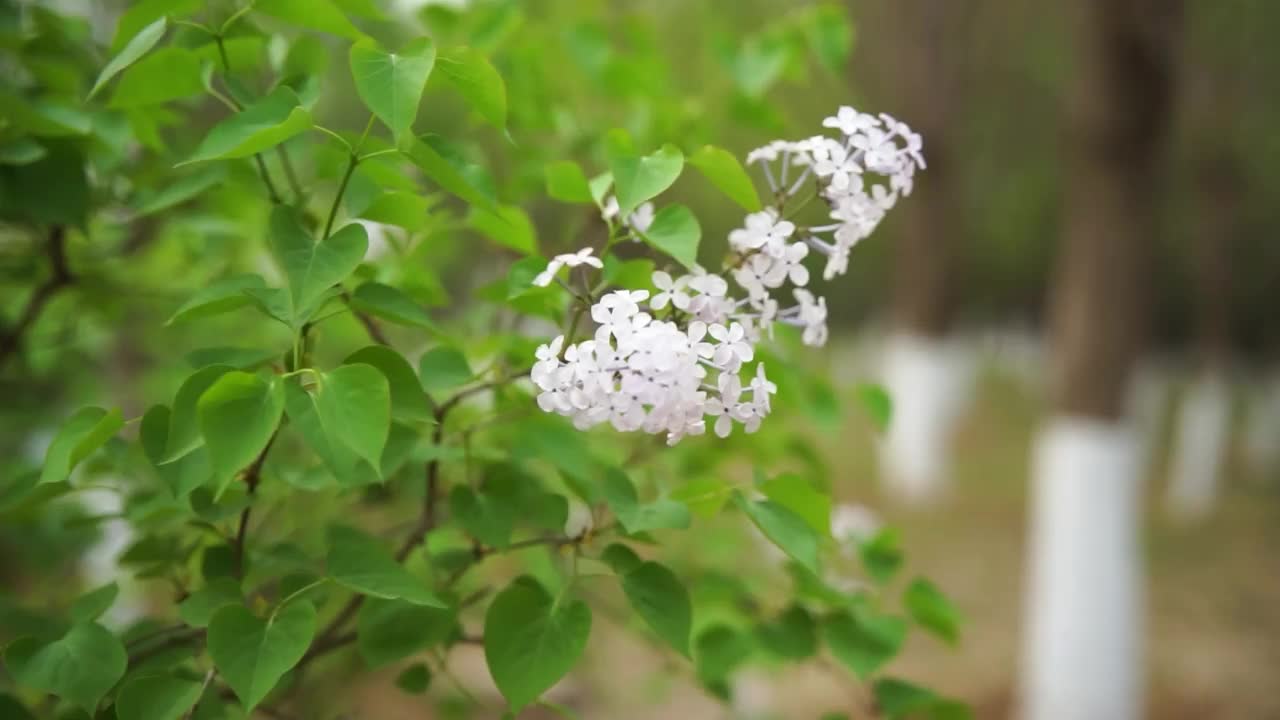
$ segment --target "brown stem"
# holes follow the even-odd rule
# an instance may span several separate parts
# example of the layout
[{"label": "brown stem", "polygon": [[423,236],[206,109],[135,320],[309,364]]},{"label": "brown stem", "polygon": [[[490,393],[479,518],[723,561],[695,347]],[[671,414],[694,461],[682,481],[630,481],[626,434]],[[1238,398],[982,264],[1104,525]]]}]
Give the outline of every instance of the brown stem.
[{"label": "brown stem", "polygon": [[47,252],[51,265],[51,276],[34,291],[13,327],[0,337],[0,367],[21,345],[23,336],[35,322],[46,305],[58,291],[72,284],[75,279],[70,271],[65,254],[65,226],[57,225],[50,229]]},{"label": "brown stem", "polygon": [[[243,578],[244,572],[244,560],[247,532],[252,510],[252,501],[241,513],[233,548],[235,561],[234,565],[236,577]],[[261,478],[261,471],[268,455],[278,435],[278,428],[259,454],[244,473],[244,478],[250,498],[254,496]]]},{"label": "brown stem", "polygon": [[135,667],[149,659],[170,649],[201,639],[205,636],[205,629],[191,628],[184,632],[173,635],[160,642],[138,651],[128,657],[128,667]]}]

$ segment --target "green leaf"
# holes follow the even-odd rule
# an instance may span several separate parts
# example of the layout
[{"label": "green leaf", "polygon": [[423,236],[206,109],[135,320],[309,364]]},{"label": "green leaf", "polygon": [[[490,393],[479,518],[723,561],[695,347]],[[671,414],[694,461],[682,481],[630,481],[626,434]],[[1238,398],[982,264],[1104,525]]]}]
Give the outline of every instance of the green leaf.
[{"label": "green leaf", "polygon": [[485,617],[484,632],[485,657],[491,676],[515,713],[541,696],[572,669],[584,651],[592,623],[590,610],[586,604],[577,600],[558,602],[533,578],[524,576],[517,579],[499,594],[490,605]]},{"label": "green leaf", "polygon": [[510,538],[515,522],[517,509],[508,497],[496,497],[488,493],[477,493],[467,486],[457,486],[450,492],[449,507],[456,516],[459,523],[468,534],[484,544],[497,548],[505,548],[510,542]]},{"label": "green leaf", "polygon": [[814,655],[818,648],[817,625],[812,616],[800,605],[793,605],[774,619],[760,624],[756,629],[756,638],[760,646],[776,656],[785,660],[797,661],[804,660]]},{"label": "green leaf", "polygon": [[704,477],[691,480],[677,488],[671,493],[671,499],[685,504],[696,518],[708,519],[717,515],[732,494],[733,488],[720,480]]},{"label": "green leaf", "polygon": [[151,675],[132,678],[122,687],[116,700],[115,711],[118,720],[184,720],[187,712],[198,700],[202,692],[202,683],[169,675]]},{"label": "green leaf", "polygon": [[739,494],[735,494],[734,499],[739,508],[745,513],[766,537],[802,566],[816,575],[820,574],[818,557],[819,545],[818,536],[805,520],[790,510],[771,500],[749,501]]},{"label": "green leaf", "polygon": [[907,625],[902,619],[885,615],[875,615],[868,611],[860,610],[854,613],[842,612],[825,619],[822,624],[822,635],[833,655],[861,678],[865,679],[882,667],[900,651],[907,632]]},{"label": "green leaf", "polygon": [[127,109],[158,105],[179,99],[197,96],[205,91],[202,75],[201,57],[195,52],[184,47],[166,47],[158,50],[125,71],[111,96],[109,107],[116,109]]},{"label": "green leaf", "polygon": [[873,690],[878,708],[889,718],[900,718],[929,709],[938,698],[933,692],[908,682],[894,678],[883,678],[876,681]]},{"label": "green leaf", "polygon": [[315,401],[321,423],[330,437],[337,438],[370,464],[375,470],[379,469],[381,455],[389,434],[391,417],[391,401],[389,384],[384,374],[373,366],[364,364],[347,364],[321,375]]},{"label": "green leaf", "polygon": [[368,206],[358,213],[362,218],[379,223],[394,225],[413,231],[420,231],[428,226],[429,215],[434,204],[433,199],[414,192],[390,190],[377,195]]},{"label": "green leaf", "polygon": [[903,604],[912,618],[924,628],[952,645],[956,644],[962,619],[958,610],[944,594],[929,580],[917,577],[907,588],[903,597]]},{"label": "green leaf", "polygon": [[221,608],[227,605],[241,605],[243,600],[239,581],[232,577],[215,577],[182,601],[178,607],[179,616],[185,624],[198,628],[207,627],[215,613]]},{"label": "green leaf", "polygon": [[897,532],[890,528],[885,528],[860,546],[859,553],[863,563],[872,579],[882,585],[888,583],[901,567],[904,561]]},{"label": "green leaf", "polygon": [[479,115],[495,127],[501,129],[505,128],[507,108],[506,88],[502,77],[483,54],[469,47],[456,47],[441,51],[438,60],[439,76],[458,92]]},{"label": "green leaf", "polygon": [[0,146],[0,165],[26,165],[37,161],[45,156],[47,152],[43,146],[28,137],[18,137],[4,141]]},{"label": "green leaf", "polygon": [[151,50],[163,36],[167,28],[167,21],[166,17],[161,17],[140,30],[117,55],[110,60],[100,73],[91,90],[88,97],[91,98],[116,75]]},{"label": "green leaf", "polygon": [[339,7],[331,0],[259,0],[254,6],[254,10],[298,26],[360,41],[366,36],[350,22]]},{"label": "green leaf", "polygon": [[93,452],[104,445],[124,424],[120,411],[116,409],[109,411],[96,407],[87,407],[79,410],[68,419],[55,435],[46,452],[39,484],[49,484],[67,480],[74,468]]},{"label": "green leaf", "polygon": [[455,348],[447,346],[438,346],[425,353],[419,361],[419,373],[424,389],[430,394],[435,395],[459,387],[475,376],[465,356]]},{"label": "green leaf", "polygon": [[687,658],[690,654],[689,640],[692,623],[692,604],[687,589],[670,569],[650,560],[622,574],[622,587],[631,606],[659,636]]},{"label": "green leaf", "polygon": [[93,716],[100,700],[126,672],[127,657],[124,647],[116,636],[96,623],[76,623],[58,640],[45,644],[29,636],[15,641],[5,650],[4,659],[8,670],[18,685],[53,694],[77,705]]},{"label": "green leaf", "polygon": [[140,216],[150,215],[175,206],[197,197],[205,191],[223,181],[226,175],[225,167],[217,165],[211,165],[175,178],[167,177],[168,182],[154,192],[146,194],[140,193],[134,205],[134,212]]},{"label": "green leaf", "polygon": [[462,172],[443,156],[428,142],[410,135],[406,135],[401,138],[399,146],[402,152],[430,179],[446,191],[472,204],[494,211],[497,207],[493,199],[482,193]]},{"label": "green leaf", "polygon": [[431,672],[424,663],[414,663],[403,670],[397,677],[395,683],[398,688],[409,694],[423,694],[428,689],[432,678]]},{"label": "green leaf", "polygon": [[367,107],[398,137],[408,132],[416,119],[422,95],[436,59],[436,47],[429,37],[411,41],[397,53],[387,53],[370,44],[356,44],[350,48],[349,61],[357,92]]},{"label": "green leaf", "polygon": [[381,542],[358,530],[344,526],[333,526],[328,532],[327,574],[340,584],[362,594],[388,599],[401,599],[414,604],[443,608],[448,606],[427,588],[425,582],[415,577],[396,561]]},{"label": "green leaf", "polygon": [[654,247],[668,254],[687,268],[693,268],[697,263],[697,253],[701,237],[701,227],[690,209],[682,205],[670,205],[657,212],[650,227],[641,234],[645,241]]},{"label": "green leaf", "polygon": [[602,553],[600,559],[618,574],[622,575],[640,566],[643,561],[628,547],[620,543],[611,543]]},{"label": "green leaf", "polygon": [[377,480],[376,470],[368,467],[348,444],[329,432],[321,420],[315,397],[304,388],[299,380],[295,378],[285,384],[285,399],[286,409],[290,422],[289,427],[297,430],[311,449],[321,458],[334,477],[344,486],[354,488]]},{"label": "green leaf", "polygon": [[683,168],[684,158],[679,149],[669,143],[652,154],[641,157],[627,155],[614,158],[611,163],[611,171],[615,186],[621,217],[629,216],[639,205],[657,196],[671,186],[679,176]]},{"label": "green leaf", "polygon": [[802,518],[820,537],[830,537],[831,498],[814,487],[809,481],[798,475],[792,474],[784,474],[762,483],[760,489],[769,499],[786,508]]},{"label": "green leaf", "polygon": [[301,106],[301,102],[293,90],[281,85],[264,98],[214,126],[194,152],[183,164],[220,159],[247,157],[271,148],[311,128],[313,123],[310,112]]},{"label": "green leaf", "polygon": [[391,412],[392,418],[413,422],[432,421],[432,415],[428,400],[417,375],[404,357],[393,349],[380,345],[374,345],[361,349],[344,359],[343,364],[363,363],[375,367],[386,377],[390,392]]},{"label": "green leaf", "polygon": [[454,633],[457,627],[456,613],[452,610],[418,605],[402,600],[390,600],[371,597],[363,603],[357,616],[357,649],[369,668],[377,668],[415,654],[444,642]]},{"label": "green leaf", "polygon": [[705,682],[712,683],[724,680],[752,654],[753,646],[750,636],[724,624],[717,624],[706,628],[700,632],[695,643],[695,663],[699,678]]},{"label": "green leaf", "polygon": [[712,145],[706,145],[689,158],[689,163],[696,168],[713,184],[739,205],[749,212],[759,212],[762,208],[756,189],[751,179],[736,157],[726,150]]},{"label": "green leaf", "polygon": [[809,20],[805,25],[805,35],[811,49],[822,64],[833,73],[842,74],[846,72],[846,64],[854,43],[854,31],[845,8],[835,3],[827,3],[814,7]]},{"label": "green leaf", "polygon": [[499,207],[496,213],[480,208],[473,207],[467,218],[467,224],[496,243],[527,255],[536,254],[538,250],[535,227],[526,212],[519,207],[505,205]]},{"label": "green leaf", "polygon": [[589,184],[589,190],[592,198],[596,205],[603,207],[605,196],[613,185],[613,175],[608,171],[590,179]]},{"label": "green leaf", "polygon": [[240,471],[250,465],[267,446],[279,425],[284,406],[283,384],[277,381],[266,381],[256,375],[240,371],[232,371],[221,376],[198,400],[197,407],[201,429],[215,473],[222,487]]},{"label": "green leaf", "polygon": [[176,322],[211,316],[231,311],[248,305],[253,301],[243,290],[250,288],[265,288],[266,284],[262,277],[256,274],[236,274],[201,288],[166,321],[166,325],[171,325]]},{"label": "green leaf", "polygon": [[671,500],[659,500],[649,503],[640,503],[634,487],[624,472],[615,468],[606,472],[601,486],[606,502],[628,534],[634,534],[660,529],[684,529],[689,527],[691,520],[688,508],[681,503]]},{"label": "green leaf", "polygon": [[151,462],[175,498],[182,498],[211,478],[214,471],[209,463],[209,453],[201,447],[171,462],[164,462],[165,448],[169,441],[169,425],[172,421],[169,406],[155,405],[142,416],[142,422],[137,433],[142,445],[142,451]]},{"label": "green leaf", "polygon": [[288,282],[295,324],[300,324],[317,309],[330,290],[348,277],[362,261],[367,250],[368,243],[366,229],[358,223],[347,224],[317,244],[301,224],[295,210],[281,204],[273,210],[271,218],[271,251],[284,272]]},{"label": "green leaf", "polygon": [[276,349],[251,348],[236,346],[215,346],[192,350],[183,357],[191,368],[200,369],[214,365],[224,365],[234,369],[250,369],[267,363],[279,357],[280,353]]},{"label": "green leaf", "polygon": [[891,397],[882,386],[874,384],[861,384],[854,390],[859,404],[878,429],[883,432],[887,429],[892,417],[893,406]]},{"label": "green leaf", "polygon": [[236,369],[226,365],[211,365],[200,369],[187,378],[179,388],[174,400],[170,414],[170,425],[168,430],[162,462],[169,463],[180,459],[204,445],[197,408],[200,397],[224,375]]},{"label": "green leaf", "polygon": [[111,582],[83,595],[76,600],[71,609],[71,619],[76,622],[90,622],[95,620],[112,606],[119,592],[117,583]]},{"label": "green leaf", "polygon": [[584,172],[577,163],[570,161],[560,161],[546,165],[544,169],[547,193],[550,197],[563,202],[589,204],[593,202],[593,196]]},{"label": "green leaf", "polygon": [[220,675],[230,686],[247,710],[252,710],[275,686],[283,675],[297,664],[311,644],[316,628],[316,613],[314,607],[304,599],[289,604],[267,620],[261,620],[242,605],[226,605],[215,613],[208,626],[207,649]]}]

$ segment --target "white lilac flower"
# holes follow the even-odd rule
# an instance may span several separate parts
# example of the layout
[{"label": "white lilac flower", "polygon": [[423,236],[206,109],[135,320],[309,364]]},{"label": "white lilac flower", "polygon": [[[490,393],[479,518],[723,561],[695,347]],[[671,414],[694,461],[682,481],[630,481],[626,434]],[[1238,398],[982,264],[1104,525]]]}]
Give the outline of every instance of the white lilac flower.
[{"label": "white lilac flower", "polygon": [[760,212],[749,214],[746,218],[744,228],[731,231],[728,237],[730,246],[737,251],[744,254],[754,250],[760,250],[775,257],[779,256],[783,251],[787,240],[795,230],[794,223],[779,219],[775,211],[770,208]]},{"label": "white lilac flower", "polygon": [[594,248],[586,247],[574,253],[557,255],[548,264],[547,268],[533,279],[533,284],[542,287],[548,286],[554,279],[559,270],[564,267],[574,268],[585,265],[599,269],[603,268],[603,263],[600,259],[593,256]]},{"label": "white lilac flower", "polygon": [[[771,398],[778,390],[759,361],[745,389],[740,376],[756,356],[755,345],[779,322],[799,327],[806,346],[821,346],[829,339],[827,302],[805,288],[811,278],[804,262],[811,251],[825,255],[824,279],[846,273],[851,249],[873,232],[900,198],[912,192],[915,172],[925,167],[920,136],[891,116],[864,114],[846,105],[822,122],[840,137],[816,136],[796,141],[774,141],[749,153],[746,162],[762,171],[777,205],[747,216],[742,227],[729,233],[729,244],[736,256],[732,267],[715,274],[696,267],[689,274],[676,276],[660,271],[652,274],[653,290],[617,291],[604,294],[589,309],[596,328],[590,339],[567,346],[563,336],[537,348],[531,377],[539,390],[538,407],[570,418],[576,427],[586,429],[607,423],[619,431],[665,434],[669,445],[706,432],[708,416],[717,435],[729,436],[735,424],[752,433],[771,412]],[[782,217],[782,208],[809,182],[828,206],[833,223],[807,228],[802,242],[790,242],[797,228]],[[589,249],[555,257],[537,279],[548,285],[562,267],[602,266]],[[648,202],[622,220],[623,225],[641,233],[649,229],[655,213]],[[604,201],[601,214],[612,224],[621,213],[615,196]],[[798,304],[782,309],[777,298],[788,283]],[[655,314],[670,306],[676,311],[659,320],[640,307],[644,302]],[[855,525],[846,512],[841,524]],[[730,276],[739,287],[730,289]]]},{"label": "white lilac flower", "polygon": [[875,514],[865,506],[841,503],[835,506],[832,510],[830,521],[830,529],[832,537],[845,549],[852,550],[860,543],[868,540],[879,530],[880,524]]},{"label": "white lilac flower", "polygon": [[653,285],[659,292],[655,293],[650,302],[651,309],[660,310],[666,307],[669,302],[677,310],[686,310],[689,306],[691,298],[686,291],[689,287],[692,277],[687,275],[673,279],[670,274],[663,271],[655,271],[651,277]]},{"label": "white lilac flower", "polygon": [[[640,233],[647,232],[651,225],[655,216],[655,209],[653,203],[647,202],[637,207],[623,222],[624,225]],[[611,222],[618,217],[621,209],[615,195],[610,195],[605,198],[601,211],[601,217],[607,222]]]}]

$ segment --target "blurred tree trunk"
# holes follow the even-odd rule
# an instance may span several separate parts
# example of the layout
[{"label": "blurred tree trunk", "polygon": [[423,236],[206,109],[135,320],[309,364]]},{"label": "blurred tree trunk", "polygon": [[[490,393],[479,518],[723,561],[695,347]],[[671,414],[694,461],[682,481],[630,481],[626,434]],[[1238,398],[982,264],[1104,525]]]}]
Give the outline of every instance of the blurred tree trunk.
[{"label": "blurred tree trunk", "polygon": [[1239,129],[1233,126],[1240,109],[1239,67],[1222,68],[1205,48],[1189,46],[1184,61],[1186,90],[1180,113],[1190,149],[1192,212],[1190,248],[1191,277],[1193,294],[1196,370],[1179,410],[1168,499],[1169,510],[1180,519],[1195,520],[1207,515],[1215,503],[1227,443],[1230,420],[1231,278],[1231,254],[1240,224],[1241,200],[1245,187],[1241,166],[1231,145]]},{"label": "blurred tree trunk", "polygon": [[1063,242],[1051,292],[1052,415],[1038,440],[1034,471],[1026,647],[1022,693],[1023,716],[1029,720],[1125,720],[1142,716],[1142,602],[1138,523],[1140,509],[1136,438],[1126,418],[1130,376],[1147,337],[1147,277],[1152,273],[1152,250],[1157,230],[1156,207],[1172,107],[1174,52],[1180,34],[1182,7],[1180,0],[1081,0],[1074,4],[1075,77],[1068,109],[1067,187]]},{"label": "blurred tree trunk", "polygon": [[967,383],[966,360],[948,338],[954,314],[954,295],[960,247],[963,237],[962,189],[955,163],[967,66],[972,50],[969,40],[976,3],[956,0],[897,0],[862,16],[876,31],[877,39],[867,39],[878,80],[888,83],[885,105],[923,135],[928,168],[904,206],[893,244],[892,330],[885,349],[883,380],[895,403],[894,418],[883,446],[885,475],[892,491],[908,500],[929,500],[946,488],[950,433],[963,406]]}]

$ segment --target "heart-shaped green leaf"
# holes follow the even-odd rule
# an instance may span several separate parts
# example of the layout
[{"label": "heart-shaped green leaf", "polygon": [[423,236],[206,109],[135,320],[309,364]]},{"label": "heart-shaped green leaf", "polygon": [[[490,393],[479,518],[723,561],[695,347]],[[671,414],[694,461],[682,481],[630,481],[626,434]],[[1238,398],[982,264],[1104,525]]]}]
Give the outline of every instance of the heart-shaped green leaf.
[{"label": "heart-shaped green leaf", "polygon": [[77,622],[90,622],[95,620],[112,606],[119,593],[118,583],[111,582],[84,594],[78,598],[72,606],[71,611],[72,619]]},{"label": "heart-shaped green leaf", "polygon": [[19,685],[53,694],[77,705],[93,716],[99,701],[125,673],[127,656],[123,645],[115,635],[96,623],[78,623],[59,639],[46,644],[29,637],[16,640],[6,649],[4,657],[8,671]]},{"label": "heart-shaped green leaf", "polygon": [[197,96],[205,91],[200,55],[186,47],[163,47],[124,71],[108,105],[113,109],[126,110],[159,105],[179,99]]},{"label": "heart-shaped green leaf", "polygon": [[482,192],[462,173],[460,169],[448,160],[426,139],[417,138],[408,133],[399,140],[399,149],[429,178],[444,190],[472,204],[492,211],[496,211],[497,205],[494,199]]},{"label": "heart-shaped green leaf", "polygon": [[586,177],[582,169],[577,163],[570,161],[562,161],[549,164],[544,169],[547,192],[549,196],[562,202],[591,204],[593,200],[592,193]]},{"label": "heart-shaped green leaf", "polygon": [[819,541],[817,533],[809,526],[803,518],[785,507],[771,500],[749,501],[739,494],[735,494],[734,499],[739,508],[745,513],[766,537],[802,566],[815,574],[819,574]]},{"label": "heart-shaped green leaf", "polygon": [[380,467],[380,458],[388,436],[391,418],[391,402],[389,384],[382,372],[370,365],[362,364],[347,364],[321,375],[315,401],[321,423],[330,437],[339,439],[376,470]]},{"label": "heart-shaped green leaf", "polygon": [[332,0],[260,0],[253,5],[254,11],[279,19],[300,27],[321,31],[353,40],[361,40],[366,36],[350,22],[339,5]]},{"label": "heart-shaped green leaf", "polygon": [[658,635],[683,655],[689,656],[689,638],[692,625],[692,605],[688,591],[672,571],[665,566],[649,560],[622,574],[622,587],[631,606]]},{"label": "heart-shaped green leaf", "polygon": [[614,157],[611,163],[611,170],[619,205],[620,217],[627,217],[641,204],[657,196],[671,186],[679,176],[683,168],[684,160],[683,155],[677,147],[667,144],[652,154],[641,157],[626,155]]},{"label": "heart-shaped green leaf", "polygon": [[397,53],[388,53],[370,44],[353,44],[349,54],[349,63],[357,92],[367,107],[398,137],[410,130],[416,118],[422,95],[436,59],[436,48],[430,38],[421,38],[406,45]]},{"label": "heart-shaped green leaf", "polygon": [[387,379],[390,392],[392,418],[412,422],[432,421],[432,415],[428,400],[417,375],[404,356],[388,346],[374,345],[357,351],[346,358],[344,364],[363,363],[377,368]]},{"label": "heart-shaped green leaf", "polygon": [[666,253],[686,267],[693,268],[697,263],[697,253],[701,237],[701,228],[696,218],[688,208],[682,205],[672,205],[663,208],[656,214],[649,228],[642,233],[643,238],[652,246]]},{"label": "heart-shaped green leaf", "polygon": [[634,534],[660,529],[683,529],[689,527],[691,520],[690,512],[684,504],[672,500],[662,499],[647,503],[640,503],[634,486],[624,472],[615,468],[606,472],[601,487],[606,502],[628,534]]},{"label": "heart-shaped green leaf", "polygon": [[728,151],[708,144],[689,158],[689,163],[695,167],[712,183],[731,199],[749,212],[759,212],[762,207],[753,182],[736,157]]},{"label": "heart-shaped green leaf", "polygon": [[237,274],[215,282],[200,289],[166,321],[166,326],[181,321],[211,316],[231,311],[250,304],[252,299],[243,291],[250,288],[264,288],[266,284],[262,277],[256,274]]},{"label": "heart-shaped green leaf", "polygon": [[437,394],[456,388],[471,379],[474,375],[465,356],[454,347],[440,346],[430,350],[421,357],[419,364],[419,373],[423,387],[429,394]]},{"label": "heart-shaped green leaf", "polygon": [[784,474],[763,482],[759,488],[769,499],[803,518],[819,537],[830,537],[831,500],[830,496],[818,490],[807,479],[795,474]]},{"label": "heart-shaped green leaf", "polygon": [[277,429],[284,409],[284,397],[283,384],[278,381],[267,381],[256,375],[240,371],[232,371],[223,375],[201,396],[197,406],[201,429],[214,471],[222,488],[240,471],[250,465],[265,448]]},{"label": "heart-shaped green leaf", "polygon": [[453,610],[423,606],[400,600],[390,600],[371,597],[364,602],[357,617],[357,646],[361,655],[370,667],[377,667],[396,661],[443,642],[452,634],[457,626],[456,614]]},{"label": "heart-shaped green leaf", "polygon": [[232,366],[215,364],[201,368],[187,378],[176,393],[170,414],[170,422],[161,463],[170,463],[180,459],[204,445],[204,440],[201,434],[197,406],[200,397],[223,375],[234,370]]},{"label": "heart-shaped green leaf", "polygon": [[368,245],[366,229],[358,223],[346,225],[318,244],[301,224],[294,209],[278,205],[271,216],[271,248],[273,255],[283,270],[288,281],[295,325],[300,325],[317,309],[330,290],[349,276],[363,259]]},{"label": "heart-shaped green leaf", "polygon": [[339,483],[348,487],[355,487],[367,484],[377,480],[376,471],[366,465],[348,444],[330,434],[321,420],[315,396],[304,388],[300,380],[291,378],[285,385],[285,404],[290,423],[289,427],[301,434],[305,442],[322,460]]},{"label": "heart-shaped green leaf", "polygon": [[64,481],[79,463],[107,442],[123,425],[123,419],[118,408],[110,411],[95,407],[87,407],[79,410],[67,420],[54,437],[47,450],[39,484],[46,484]]},{"label": "heart-shaped green leaf", "polygon": [[156,404],[145,413],[140,424],[139,437],[144,453],[170,490],[173,497],[184,498],[196,488],[202,485],[213,476],[207,450],[201,447],[172,462],[166,463],[164,459],[171,421],[171,412],[167,406]]},{"label": "heart-shaped green leaf", "polygon": [[139,31],[116,56],[111,59],[98,76],[88,96],[90,99],[117,74],[136,61],[152,49],[163,36],[167,28],[167,20],[164,16],[156,20]]},{"label": "heart-shaped green leaf", "polygon": [[358,530],[344,526],[335,526],[329,529],[328,538],[329,549],[326,560],[327,574],[338,583],[362,594],[388,599],[401,599],[419,605],[443,608],[448,605],[426,588],[426,583],[414,576],[398,563],[381,542]]},{"label": "heart-shaped green leaf", "polygon": [[531,703],[568,673],[581,656],[590,633],[591,614],[587,604],[576,600],[557,603],[534,578],[523,576],[504,589],[490,605],[485,617],[484,646],[486,661],[493,680],[515,713]]},{"label": "heart-shaped green leaf", "polygon": [[393,323],[424,328],[433,331],[437,330],[436,326],[424,309],[416,302],[399,290],[391,286],[371,281],[360,286],[352,293],[352,306],[356,309],[376,316]]},{"label": "heart-shaped green leaf", "polygon": [[297,664],[305,653],[315,635],[316,615],[314,607],[304,599],[290,603],[266,621],[259,618],[242,605],[227,605],[218,610],[210,620],[207,636],[208,651],[221,677],[225,679],[247,710],[252,710],[272,690],[283,675]]},{"label": "heart-shaped green leaf", "polygon": [[280,86],[264,98],[213,127],[186,163],[223,159],[247,157],[271,148],[312,127],[312,118],[294,91],[286,86]]},{"label": "heart-shaped green leaf", "polygon": [[900,618],[884,615],[875,615],[866,610],[854,613],[842,612],[825,619],[822,624],[822,634],[833,655],[861,678],[866,678],[879,669],[898,653],[906,636],[907,624]]},{"label": "heart-shaped green leaf", "polygon": [[484,55],[475,49],[467,47],[455,47],[441,51],[437,63],[440,78],[456,90],[480,116],[495,127],[505,129],[507,107],[506,88],[502,77]]},{"label": "heart-shaped green leaf", "polygon": [[181,720],[199,698],[202,688],[201,683],[169,675],[152,675],[133,678],[123,685],[116,699],[115,712],[118,720]]}]

